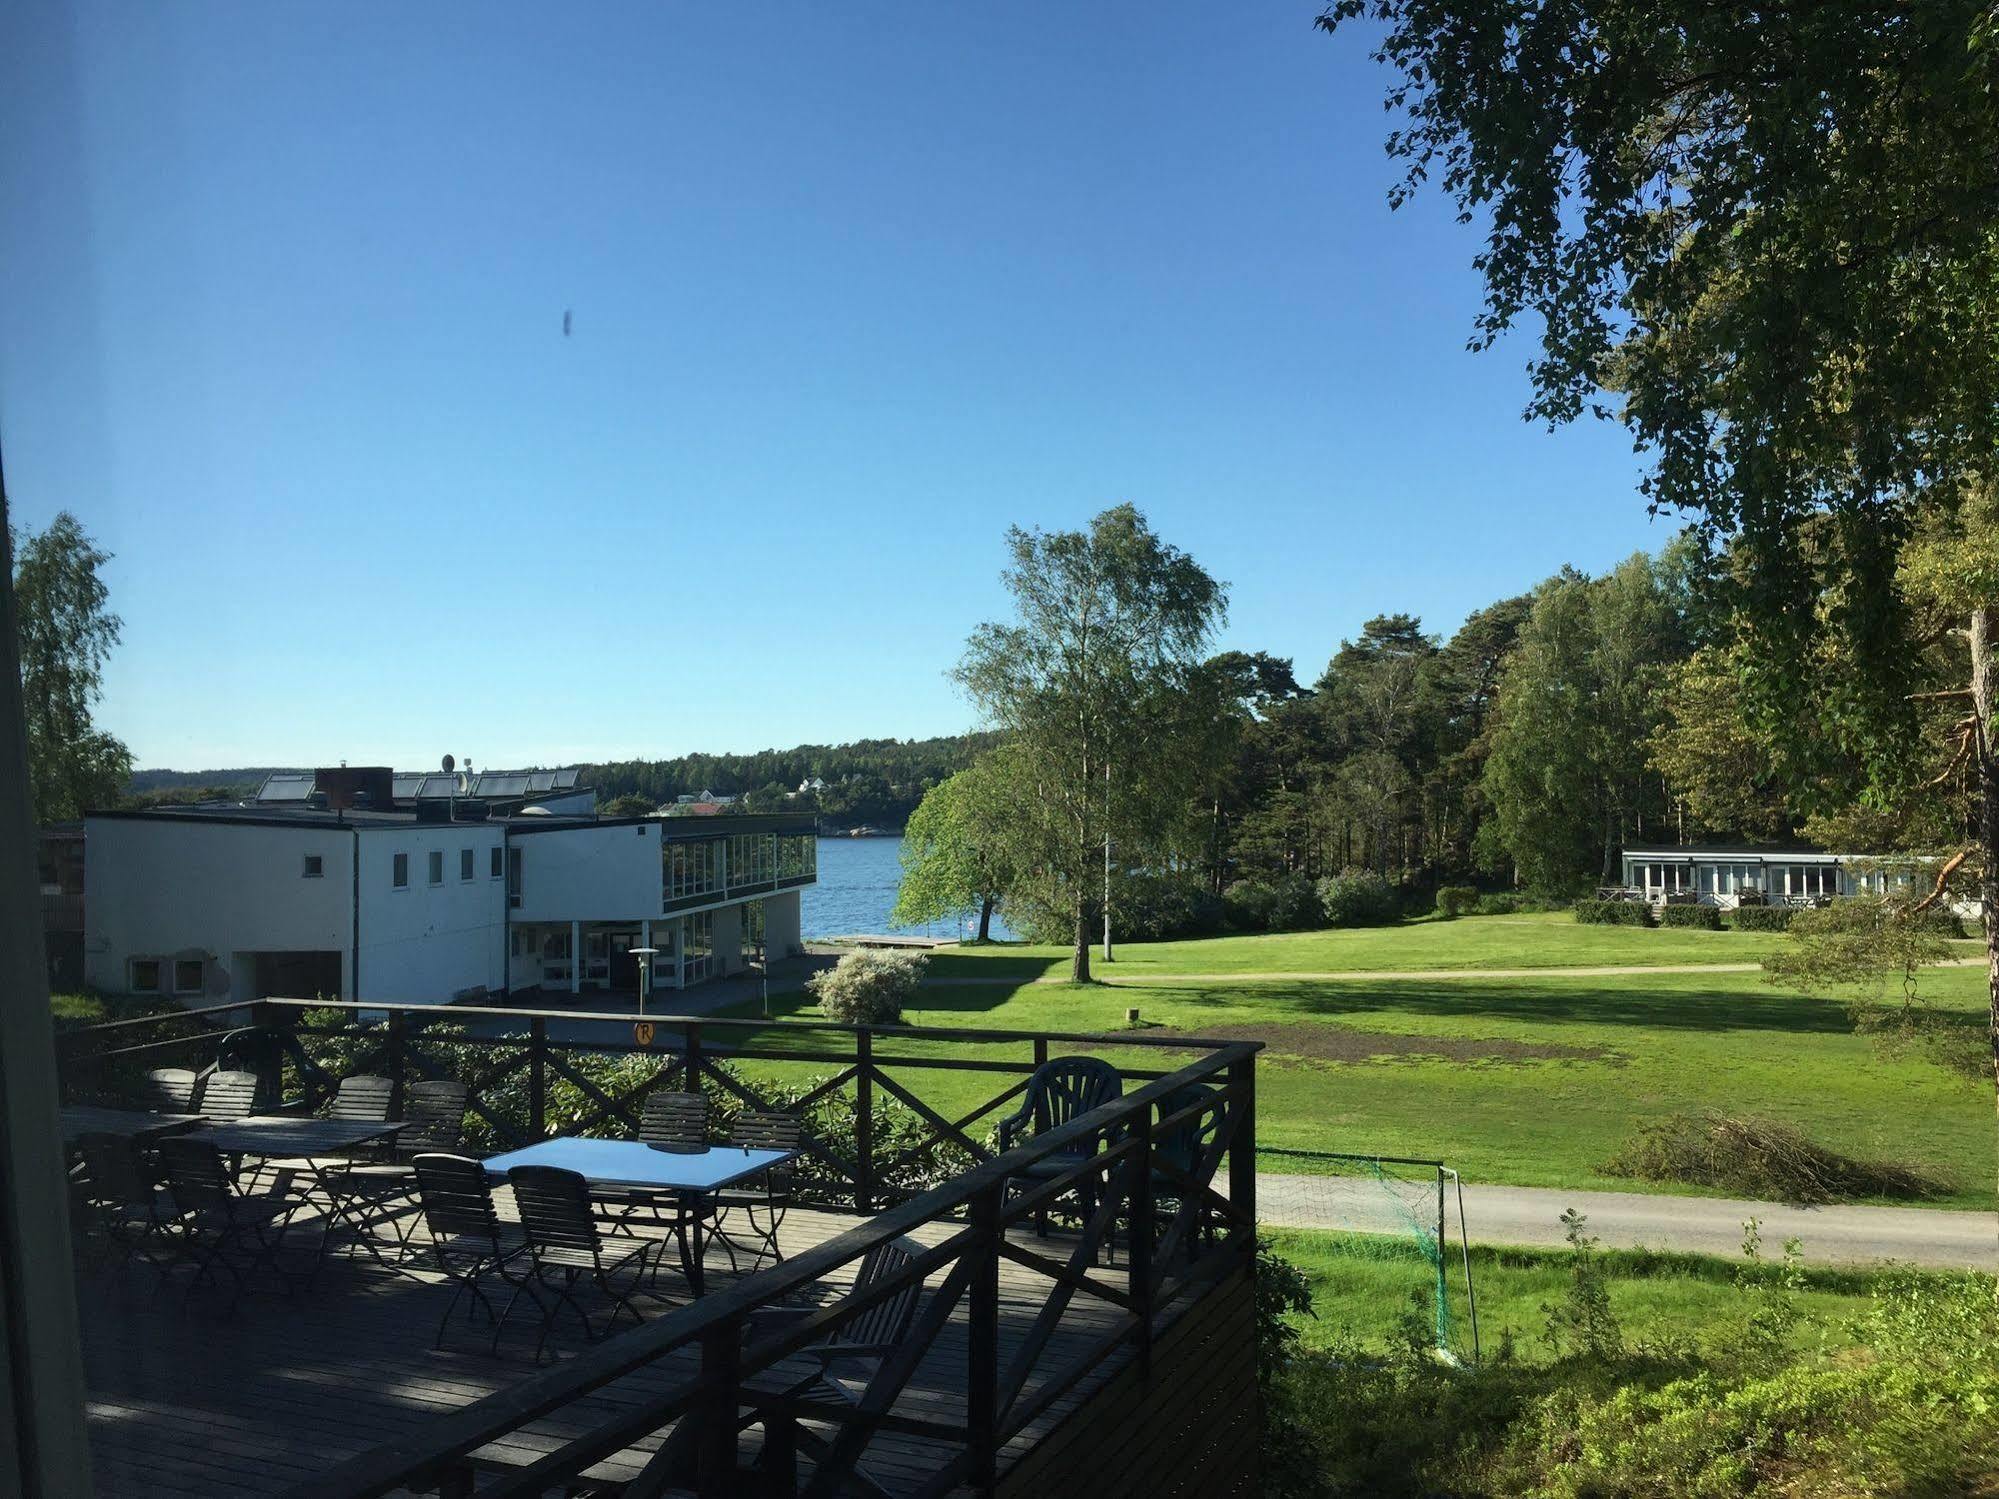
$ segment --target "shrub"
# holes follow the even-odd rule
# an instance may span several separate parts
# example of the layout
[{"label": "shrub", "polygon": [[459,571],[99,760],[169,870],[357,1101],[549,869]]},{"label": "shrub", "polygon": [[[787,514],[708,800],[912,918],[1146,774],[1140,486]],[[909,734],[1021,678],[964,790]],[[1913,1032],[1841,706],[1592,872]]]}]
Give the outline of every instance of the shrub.
[{"label": "shrub", "polygon": [[1658,911],[1659,924],[1663,927],[1686,928],[1713,931],[1721,930],[1720,911],[1716,907],[1697,904],[1668,904]]},{"label": "shrub", "polygon": [[1112,923],[1114,936],[1121,940],[1148,941],[1211,935],[1223,929],[1224,903],[1195,876],[1169,872],[1165,874],[1127,874],[1114,888]]},{"label": "shrub", "polygon": [[1310,879],[1302,875],[1284,875],[1270,880],[1256,879],[1239,881],[1228,889],[1224,897],[1224,912],[1229,926],[1241,931],[1277,931],[1311,929],[1325,924],[1325,913],[1321,905],[1318,890]]},{"label": "shrub", "polygon": [[878,949],[860,949],[844,955],[834,968],[815,974],[805,985],[826,1017],[840,1023],[863,1025],[893,1024],[900,1021],[904,1004],[914,995],[928,963],[926,954]]},{"label": "shrub", "polygon": [[1940,1194],[1941,1186],[1913,1168],[1899,1163],[1865,1161],[1840,1154],[1809,1140],[1788,1125],[1749,1117],[1681,1113],[1643,1127],[1604,1168],[1610,1174],[1687,1184],[1794,1203],[1824,1203],[1860,1197],[1926,1198]]},{"label": "shrub", "polygon": [[1473,886],[1455,885],[1445,885],[1438,888],[1435,895],[1435,908],[1438,914],[1448,920],[1471,913],[1479,907],[1480,894]]},{"label": "shrub", "polygon": [[1395,889],[1387,880],[1372,871],[1349,869],[1319,881],[1316,898],[1322,908],[1326,924],[1337,927],[1353,927],[1384,924],[1394,920],[1398,913],[1398,901]]},{"label": "shrub", "polygon": [[1576,919],[1579,923],[1612,925],[1647,926],[1651,924],[1651,911],[1646,903],[1634,901],[1577,900],[1573,907]]},{"label": "shrub", "polygon": [[1730,925],[1734,930],[1745,931],[1783,932],[1789,929],[1794,912],[1789,906],[1737,906],[1732,914]]}]

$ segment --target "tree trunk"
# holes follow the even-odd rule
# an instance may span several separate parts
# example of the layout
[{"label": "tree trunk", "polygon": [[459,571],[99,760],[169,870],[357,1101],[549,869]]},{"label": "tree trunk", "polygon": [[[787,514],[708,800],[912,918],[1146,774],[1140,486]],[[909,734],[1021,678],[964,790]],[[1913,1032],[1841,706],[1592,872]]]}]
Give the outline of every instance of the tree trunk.
[{"label": "tree trunk", "polygon": [[1088,894],[1079,888],[1076,895],[1075,914],[1074,949],[1072,963],[1072,981],[1078,983],[1091,982],[1090,954],[1093,908]]},{"label": "tree trunk", "polygon": [[982,944],[990,941],[990,926],[994,908],[994,900],[989,896],[983,896],[981,900],[977,939]]},{"label": "tree trunk", "polygon": [[1988,964],[1988,1020],[1995,1081],[1995,1107],[1999,1107],[1999,758],[1993,739],[1995,698],[1999,698],[1999,663],[1994,660],[1993,610],[1981,608],[1973,612],[1969,634],[1974,721],[1973,741],[1980,794],[1979,829],[1983,865],[1979,887]]}]

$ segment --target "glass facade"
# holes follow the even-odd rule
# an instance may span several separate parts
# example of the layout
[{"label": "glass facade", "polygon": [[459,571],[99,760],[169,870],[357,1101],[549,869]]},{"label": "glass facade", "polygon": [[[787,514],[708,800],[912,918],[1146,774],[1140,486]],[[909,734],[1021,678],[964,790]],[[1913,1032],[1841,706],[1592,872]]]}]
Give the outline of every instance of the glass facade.
[{"label": "glass facade", "polygon": [[665,899],[670,902],[717,891],[721,874],[722,839],[694,842],[670,842],[663,845],[662,855],[664,866],[663,881]]},{"label": "glass facade", "polygon": [[766,889],[783,882],[816,879],[817,841],[813,835],[727,834],[696,840],[665,841],[662,846],[664,904],[670,906],[707,896],[721,897],[731,893]]},{"label": "glass facade", "polygon": [[680,925],[685,956],[683,985],[691,985],[706,978],[710,972],[713,950],[713,912],[700,912],[683,919]]}]

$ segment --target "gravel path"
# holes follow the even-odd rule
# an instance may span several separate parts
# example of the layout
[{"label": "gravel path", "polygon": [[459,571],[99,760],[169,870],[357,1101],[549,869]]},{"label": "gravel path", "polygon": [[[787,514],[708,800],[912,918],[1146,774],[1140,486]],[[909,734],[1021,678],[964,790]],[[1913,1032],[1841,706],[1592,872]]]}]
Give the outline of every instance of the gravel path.
[{"label": "gravel path", "polygon": [[[1558,1247],[1565,1243],[1561,1214],[1572,1207],[1587,1215],[1589,1232],[1611,1248],[1644,1247],[1738,1256],[1746,1219],[1758,1218],[1766,1256],[1777,1257],[1786,1238],[1799,1238],[1806,1263],[1866,1265],[1892,1260],[1933,1269],[1999,1269],[1999,1213],[1877,1206],[1802,1207],[1735,1199],[1465,1184],[1465,1224],[1473,1242]],[[1300,1175],[1258,1174],[1258,1219],[1269,1226],[1397,1232],[1401,1210],[1371,1179]],[[1447,1222],[1452,1238],[1457,1230],[1457,1199],[1447,1196]],[[1427,1199],[1419,1206],[1424,1218],[1434,1219],[1434,1208]]]}]

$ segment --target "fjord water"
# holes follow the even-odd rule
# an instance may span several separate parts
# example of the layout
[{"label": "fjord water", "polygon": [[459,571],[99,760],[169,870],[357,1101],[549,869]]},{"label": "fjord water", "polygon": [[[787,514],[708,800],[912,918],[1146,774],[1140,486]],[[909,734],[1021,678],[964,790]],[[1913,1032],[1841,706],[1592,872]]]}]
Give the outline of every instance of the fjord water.
[{"label": "fjord water", "polygon": [[[850,934],[881,934],[893,932],[941,937],[970,936],[975,930],[976,912],[959,921],[943,921],[910,928],[893,928],[888,924],[901,876],[898,837],[823,837],[818,840],[818,883],[803,892],[801,917],[804,937],[811,939]],[[1010,935],[996,916],[991,933],[995,938]]]}]

